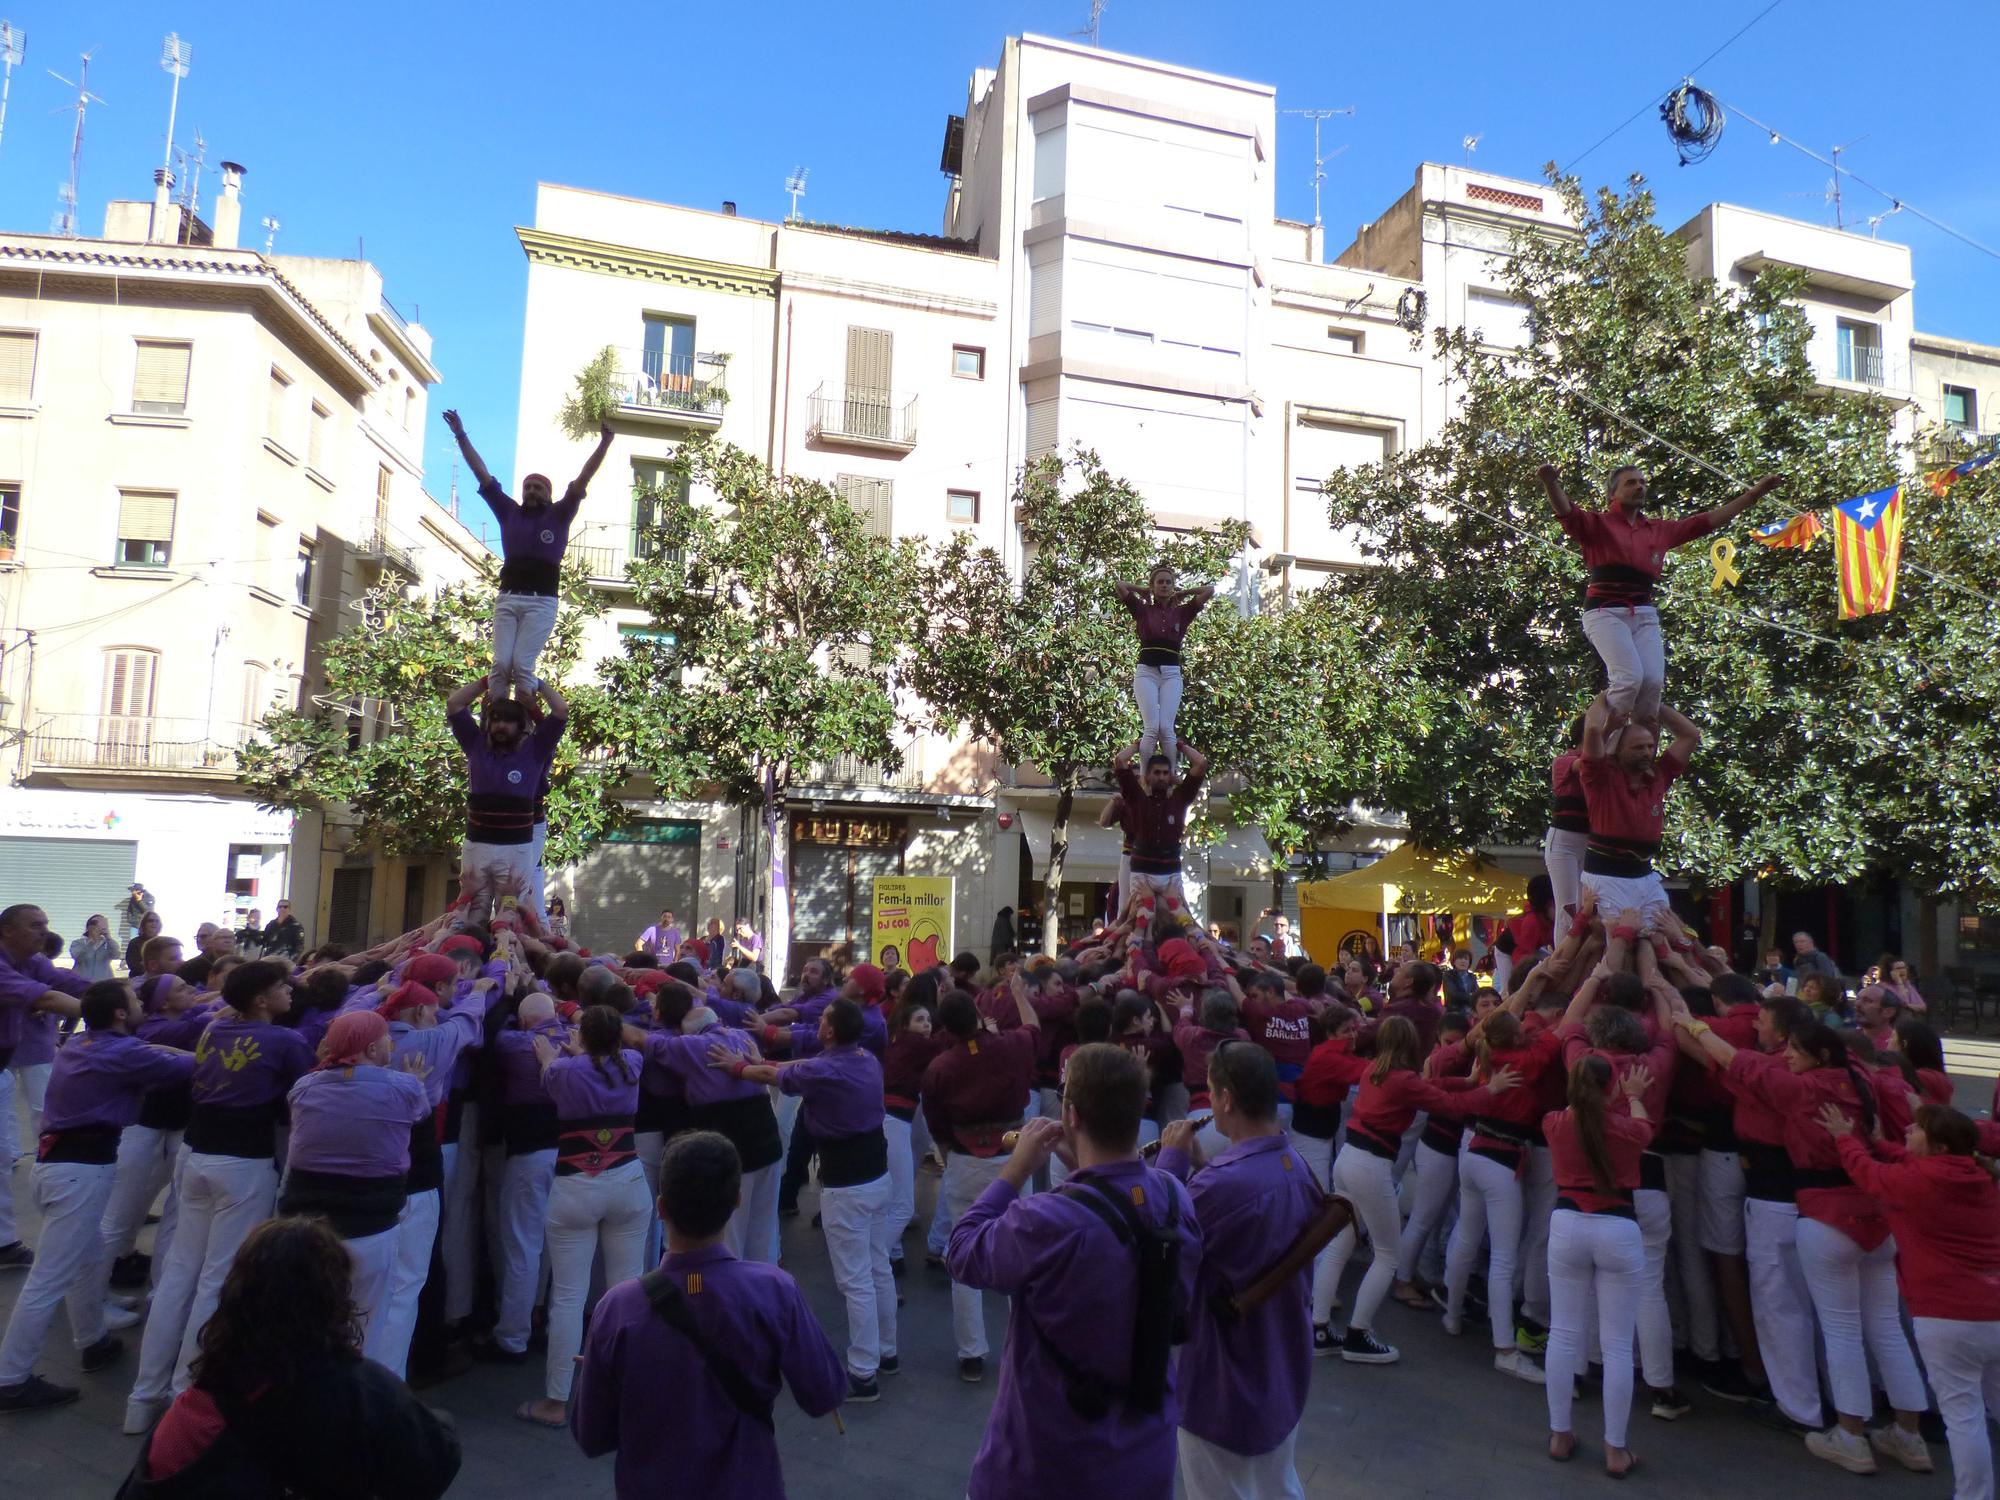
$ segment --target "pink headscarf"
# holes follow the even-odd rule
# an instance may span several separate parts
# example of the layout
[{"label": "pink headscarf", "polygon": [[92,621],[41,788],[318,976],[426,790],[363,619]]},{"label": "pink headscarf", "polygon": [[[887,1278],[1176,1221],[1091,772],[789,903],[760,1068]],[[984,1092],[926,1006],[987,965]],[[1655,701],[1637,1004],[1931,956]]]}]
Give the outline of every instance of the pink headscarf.
[{"label": "pink headscarf", "polygon": [[316,1071],[357,1065],[365,1062],[368,1049],[388,1035],[388,1023],[375,1011],[366,1009],[342,1013],[333,1020],[319,1046]]}]

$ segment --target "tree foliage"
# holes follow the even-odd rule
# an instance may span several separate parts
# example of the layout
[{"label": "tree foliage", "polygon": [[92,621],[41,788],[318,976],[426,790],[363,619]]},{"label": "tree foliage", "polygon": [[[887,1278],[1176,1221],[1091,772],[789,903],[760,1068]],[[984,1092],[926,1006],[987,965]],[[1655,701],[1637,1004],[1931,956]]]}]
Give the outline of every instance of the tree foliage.
[{"label": "tree foliage", "polygon": [[[1327,481],[1332,521],[1361,526],[1378,565],[1342,580],[1337,603],[1379,649],[1409,663],[1419,691],[1385,700],[1420,752],[1383,770],[1381,800],[1405,811],[1419,840],[1438,845],[1537,841],[1547,819],[1547,765],[1596,687],[1600,668],[1579,627],[1583,565],[1551,516],[1533,471],[1551,461],[1573,498],[1595,506],[1610,470],[1629,461],[1647,468],[1659,511],[1680,515],[1719,504],[1761,473],[1782,471],[1785,485],[1732,529],[1741,583],[1717,595],[1707,549],[1691,545],[1669,560],[1660,599],[1669,653],[1667,700],[1701,724],[1709,738],[1671,808],[1665,862],[1717,882],[1751,874],[1808,883],[1844,881],[1880,865],[1942,890],[1991,886],[2000,849],[2000,807],[1993,778],[2000,668],[1990,644],[1996,609],[1906,570],[1894,612],[1843,625],[1829,544],[1803,554],[1753,545],[1752,528],[1896,482],[1889,404],[1819,384],[1809,363],[1798,273],[1769,269],[1740,287],[1691,276],[1683,243],[1655,224],[1652,199],[1641,183],[1585,201],[1576,181],[1551,175],[1581,233],[1517,235],[1501,279],[1528,310],[1529,341],[1521,350],[1490,348],[1475,329],[1439,330],[1435,347],[1461,405],[1432,442]],[[1991,481],[1965,481],[1944,504],[1908,483],[1905,558],[1957,577],[1991,601],[2000,590]],[[1603,411],[1607,407],[1730,475],[1726,480],[1649,440]]]},{"label": "tree foliage", "polygon": [[558,424],[562,432],[574,442],[596,437],[604,420],[615,412],[618,402],[615,386],[618,373],[619,354],[615,347],[606,345],[574,376],[574,392],[564,400],[558,414]]}]

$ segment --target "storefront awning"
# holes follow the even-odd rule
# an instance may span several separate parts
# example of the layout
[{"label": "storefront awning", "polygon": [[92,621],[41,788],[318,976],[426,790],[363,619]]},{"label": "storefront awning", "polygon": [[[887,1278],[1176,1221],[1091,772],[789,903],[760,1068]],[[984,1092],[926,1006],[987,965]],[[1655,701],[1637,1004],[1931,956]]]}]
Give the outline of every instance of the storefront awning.
[{"label": "storefront awning", "polygon": [[1262,833],[1252,828],[1234,828],[1224,832],[1222,836],[1204,848],[1190,844],[1183,862],[1190,868],[1199,870],[1203,855],[1207,860],[1207,876],[1211,881],[1270,880],[1272,853]]},{"label": "storefront awning", "polygon": [[[1066,878],[1090,880],[1111,883],[1116,881],[1122,845],[1122,835],[1118,829],[1106,829],[1096,826],[1093,812],[1083,815],[1073,814],[1067,828]],[[1054,821],[1051,812],[1029,808],[1020,810],[1021,830],[1028,842],[1033,858],[1035,880],[1045,879],[1048,871]]]}]

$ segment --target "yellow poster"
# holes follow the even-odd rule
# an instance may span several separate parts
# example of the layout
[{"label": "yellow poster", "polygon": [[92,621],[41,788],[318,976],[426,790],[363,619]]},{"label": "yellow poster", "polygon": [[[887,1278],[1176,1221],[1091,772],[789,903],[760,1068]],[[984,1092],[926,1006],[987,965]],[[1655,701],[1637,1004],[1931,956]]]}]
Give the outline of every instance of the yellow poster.
[{"label": "yellow poster", "polygon": [[914,975],[948,960],[953,924],[954,884],[953,877],[881,877],[873,881],[873,910],[871,960],[886,969],[902,967]]}]

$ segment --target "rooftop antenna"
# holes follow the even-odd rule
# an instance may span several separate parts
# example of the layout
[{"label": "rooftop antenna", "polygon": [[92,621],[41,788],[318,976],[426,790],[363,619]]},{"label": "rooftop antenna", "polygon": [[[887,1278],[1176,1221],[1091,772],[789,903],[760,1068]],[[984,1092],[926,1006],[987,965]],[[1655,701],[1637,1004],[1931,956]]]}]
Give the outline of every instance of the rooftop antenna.
[{"label": "rooftop antenna", "polygon": [[205,162],[205,138],[197,126],[194,133],[194,151],[176,148],[175,153],[181,164],[181,181],[180,200],[187,206],[190,220],[198,216],[199,196],[199,181]]},{"label": "rooftop antenna", "polygon": [[69,179],[59,187],[59,208],[52,227],[56,234],[68,237],[76,236],[76,212],[82,140],[87,108],[90,103],[106,104],[104,100],[87,89],[88,69],[95,47],[82,54],[78,80],[73,82],[50,69],[50,75],[78,92],[75,105],[67,105],[52,113],[73,109],[76,117],[73,137]]},{"label": "rooftop antenna", "polygon": [[25,40],[24,33],[9,22],[0,19],[0,134],[3,134],[12,69],[23,60]]},{"label": "rooftop antenna", "polygon": [[799,221],[799,201],[806,191],[809,167],[799,166],[786,178],[785,191],[791,196],[791,206],[788,221]]},{"label": "rooftop antenna", "polygon": [[268,256],[272,253],[276,233],[283,227],[275,217],[265,216],[260,222],[267,232],[267,238],[263,253]]},{"label": "rooftop antenna", "polygon": [[1344,144],[1329,155],[1321,150],[1321,126],[1323,121],[1338,116],[1353,117],[1356,107],[1348,106],[1334,109],[1284,109],[1282,113],[1310,118],[1313,123],[1313,157],[1314,169],[1312,178],[1314,202],[1313,227],[1323,226],[1321,210],[1321,189],[1326,178],[1324,163],[1347,149]]},{"label": "rooftop antenna", "polygon": [[172,76],[169,117],[163,155],[163,168],[170,171],[173,164],[173,141],[180,83],[190,72],[192,50],[190,44],[181,40],[176,33],[169,32],[164,39],[160,67]]},{"label": "rooftop antenna", "polygon": [[1483,133],[1466,134],[1462,139],[1462,147],[1466,154],[1468,163],[1483,138]]},{"label": "rooftop antenna", "polygon": [[1840,164],[1842,153],[1868,137],[1864,134],[1843,145],[1832,147],[1830,153],[1833,175],[1827,192],[1833,206],[1836,228],[1844,229],[1844,221],[1841,184],[1842,168]]},{"label": "rooftop antenna", "polygon": [[1084,37],[1091,47],[1101,47],[1101,18],[1106,6],[1106,0],[1091,0],[1088,20],[1085,28],[1071,34]]}]

